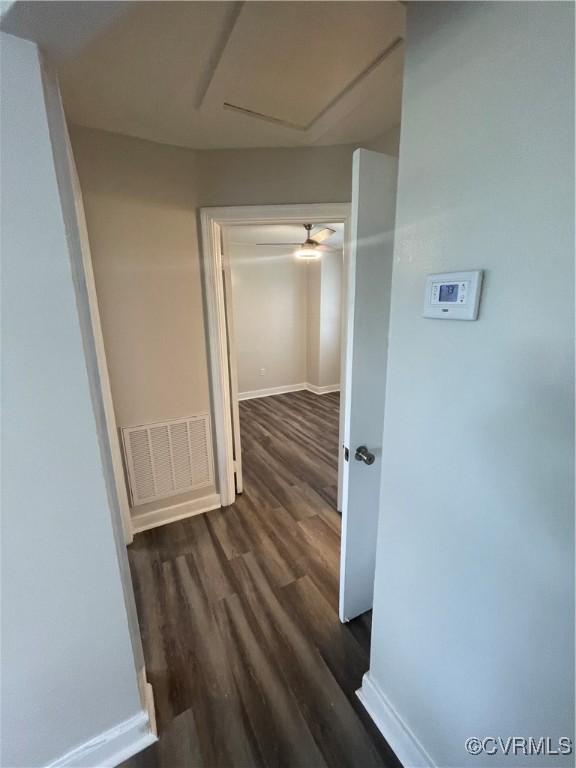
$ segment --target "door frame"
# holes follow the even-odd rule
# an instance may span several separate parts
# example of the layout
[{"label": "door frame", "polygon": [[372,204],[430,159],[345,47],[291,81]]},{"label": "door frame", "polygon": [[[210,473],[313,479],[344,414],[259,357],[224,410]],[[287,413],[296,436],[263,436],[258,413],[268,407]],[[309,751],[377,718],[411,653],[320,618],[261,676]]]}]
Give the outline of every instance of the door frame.
[{"label": "door frame", "polygon": [[231,403],[223,273],[221,253],[221,232],[226,227],[244,224],[291,224],[304,222],[313,224],[340,223],[344,224],[341,338],[338,486],[338,509],[342,511],[342,503],[347,485],[347,473],[343,447],[347,442],[349,408],[348,397],[352,360],[348,360],[352,335],[354,270],[351,261],[350,241],[351,203],[320,203],[315,204],[258,205],[250,206],[206,207],[200,209],[202,268],[206,307],[206,332],[208,343],[212,406],[219,489],[222,506],[233,504],[236,496],[234,474],[232,402]]}]

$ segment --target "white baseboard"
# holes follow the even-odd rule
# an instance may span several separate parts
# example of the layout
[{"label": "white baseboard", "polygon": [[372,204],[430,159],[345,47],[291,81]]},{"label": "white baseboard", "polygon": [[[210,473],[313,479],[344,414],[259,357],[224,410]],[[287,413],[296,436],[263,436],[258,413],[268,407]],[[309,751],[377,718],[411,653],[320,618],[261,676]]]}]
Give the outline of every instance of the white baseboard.
[{"label": "white baseboard", "polygon": [[303,383],[273,387],[239,393],[238,397],[239,401],[253,399],[306,390],[319,395],[340,390],[340,384],[330,385],[321,387],[304,381]]},{"label": "white baseboard", "polygon": [[139,515],[133,513],[132,520],[132,527],[135,534],[140,532],[212,510],[221,507],[221,502],[220,495],[215,493],[200,498],[164,507],[160,509],[146,512]]},{"label": "white baseboard", "polygon": [[259,398],[276,395],[305,390],[307,387],[307,383],[301,383],[297,384],[287,385],[266,388],[239,393],[238,398],[240,400],[254,399]]},{"label": "white baseboard", "polygon": [[154,697],[152,685],[148,682],[145,665],[143,665],[138,672],[138,682],[141,698],[142,705],[144,706],[148,714],[151,732],[156,736],[158,735],[157,728]]},{"label": "white baseboard", "polygon": [[357,692],[358,697],[387,742],[405,768],[437,768],[433,760],[404,721],[399,716],[383,692],[367,672],[363,677],[362,686]]},{"label": "white baseboard", "polygon": [[318,386],[307,382],[306,387],[307,390],[319,395],[340,391],[340,385],[336,384],[323,386]]},{"label": "white baseboard", "polygon": [[113,768],[152,744],[157,740],[157,736],[153,733],[147,711],[141,711],[136,715],[122,722],[81,745],[50,764],[47,768]]}]

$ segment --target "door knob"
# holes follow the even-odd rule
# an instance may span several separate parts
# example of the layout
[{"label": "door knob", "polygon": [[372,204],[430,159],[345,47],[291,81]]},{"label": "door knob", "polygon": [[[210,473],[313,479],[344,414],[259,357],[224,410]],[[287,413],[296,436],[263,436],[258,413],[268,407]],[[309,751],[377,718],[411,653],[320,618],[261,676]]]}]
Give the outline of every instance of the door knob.
[{"label": "door knob", "polygon": [[363,461],[365,464],[370,465],[374,463],[375,457],[373,453],[369,452],[366,446],[360,446],[356,449],[355,456],[356,461]]}]

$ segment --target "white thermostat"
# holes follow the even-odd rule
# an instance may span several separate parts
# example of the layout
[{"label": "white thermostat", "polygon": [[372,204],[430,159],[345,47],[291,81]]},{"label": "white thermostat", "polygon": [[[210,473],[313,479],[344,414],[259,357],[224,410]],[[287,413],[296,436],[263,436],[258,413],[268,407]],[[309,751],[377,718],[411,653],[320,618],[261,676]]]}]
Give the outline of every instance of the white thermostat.
[{"label": "white thermostat", "polygon": [[428,275],[426,282],[423,316],[429,318],[459,320],[477,320],[483,274],[481,270],[471,271],[434,274]]}]

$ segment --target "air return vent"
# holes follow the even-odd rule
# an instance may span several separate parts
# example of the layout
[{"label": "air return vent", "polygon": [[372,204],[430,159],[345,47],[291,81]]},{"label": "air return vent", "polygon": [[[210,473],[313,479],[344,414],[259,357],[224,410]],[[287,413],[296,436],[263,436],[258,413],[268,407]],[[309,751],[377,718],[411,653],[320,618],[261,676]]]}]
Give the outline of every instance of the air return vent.
[{"label": "air return vent", "polygon": [[207,486],[213,484],[213,469],[211,435],[209,415],[205,413],[186,418],[121,429],[132,502],[134,506]]}]

